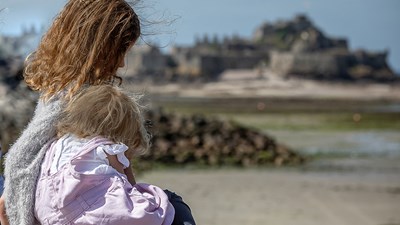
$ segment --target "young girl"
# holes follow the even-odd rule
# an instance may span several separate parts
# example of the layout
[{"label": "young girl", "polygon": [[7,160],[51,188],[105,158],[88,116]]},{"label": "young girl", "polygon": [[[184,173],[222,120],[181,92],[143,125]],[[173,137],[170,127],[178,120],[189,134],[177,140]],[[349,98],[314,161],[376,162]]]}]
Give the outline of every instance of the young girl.
[{"label": "young girl", "polygon": [[35,208],[36,216],[41,224],[103,224],[170,225],[174,217],[174,209],[169,202],[166,194],[158,187],[146,184],[136,184],[129,162],[132,156],[146,150],[148,146],[148,140],[139,107],[135,101],[118,89],[109,85],[88,87],[69,101],[57,127],[58,139],[52,142],[42,164],[41,171],[36,191]]},{"label": "young girl", "polygon": [[[56,134],[55,122],[59,120],[64,106],[80,89],[94,85],[109,84],[117,80],[121,80],[116,74],[119,67],[124,65],[124,58],[127,52],[140,36],[140,23],[138,17],[130,5],[123,0],[69,0],[63,9],[58,15],[49,29],[42,39],[36,51],[27,61],[25,72],[25,81],[32,89],[40,92],[40,97],[33,117],[29,124],[7,153],[5,164],[5,188],[0,201],[0,219],[2,224],[21,225],[34,225],[34,207],[36,186],[43,158],[48,148],[47,144]],[[174,224],[195,224],[189,209],[179,196],[167,193],[176,213]]]}]

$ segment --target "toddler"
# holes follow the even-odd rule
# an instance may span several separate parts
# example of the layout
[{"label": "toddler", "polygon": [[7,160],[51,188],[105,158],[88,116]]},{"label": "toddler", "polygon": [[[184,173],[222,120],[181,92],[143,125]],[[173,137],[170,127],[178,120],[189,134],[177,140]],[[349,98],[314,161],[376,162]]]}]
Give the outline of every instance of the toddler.
[{"label": "toddler", "polygon": [[85,88],[66,103],[66,107],[57,126],[57,139],[49,142],[47,151],[42,164],[35,197],[35,215],[41,224],[119,224],[152,225],[170,225],[174,218],[174,209],[163,190],[153,185],[136,183],[130,165],[130,161],[133,156],[144,152],[149,147],[149,137],[144,127],[140,107],[135,99],[130,97],[119,89],[110,85],[99,85]]}]

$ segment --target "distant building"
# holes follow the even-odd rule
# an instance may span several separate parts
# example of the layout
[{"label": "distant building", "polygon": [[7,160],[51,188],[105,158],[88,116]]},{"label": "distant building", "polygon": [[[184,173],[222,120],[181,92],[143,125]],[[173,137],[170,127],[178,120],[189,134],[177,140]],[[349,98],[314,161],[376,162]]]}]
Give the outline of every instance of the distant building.
[{"label": "distant building", "polygon": [[178,75],[183,76],[202,77],[208,79],[217,79],[219,74],[228,69],[251,69],[257,66],[262,61],[268,57],[268,52],[260,50],[255,44],[247,40],[241,39],[237,37],[230,39],[225,39],[221,42],[217,42],[215,41],[210,43],[208,38],[204,38],[204,40],[196,42],[195,46],[191,47],[174,47],[171,52],[171,58],[176,62],[177,66],[175,71]]},{"label": "distant building", "polygon": [[132,75],[154,75],[163,74],[167,66],[167,56],[161,52],[160,52],[159,48],[153,46],[145,45],[136,45],[127,55],[126,64],[126,68],[121,69],[124,70],[121,74]]},{"label": "distant building", "polygon": [[[270,51],[270,60],[269,66],[272,71],[282,76],[294,76],[313,79],[318,79],[333,80],[337,79],[358,80],[362,79],[382,81],[388,81],[396,79],[396,76],[387,63],[387,52],[380,52],[372,53],[361,50],[360,51],[352,52],[348,49],[348,45],[345,39],[328,37],[319,30],[304,16],[298,16],[292,21],[278,24],[279,29],[277,29],[278,34],[285,38],[277,39],[287,44],[284,48],[276,48]],[[270,40],[272,34],[270,30],[266,37],[260,36],[261,31],[255,32],[261,40]]]}]

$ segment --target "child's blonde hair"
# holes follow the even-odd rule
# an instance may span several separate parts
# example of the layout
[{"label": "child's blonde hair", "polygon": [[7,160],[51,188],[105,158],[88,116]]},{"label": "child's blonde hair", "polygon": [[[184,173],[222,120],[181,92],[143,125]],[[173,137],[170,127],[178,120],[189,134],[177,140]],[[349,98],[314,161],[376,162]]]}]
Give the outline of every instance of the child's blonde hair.
[{"label": "child's blonde hair", "polygon": [[131,97],[120,89],[111,85],[99,85],[85,88],[74,96],[69,100],[61,118],[57,125],[57,133],[59,137],[69,133],[73,134],[81,138],[88,138],[98,136],[105,137],[117,143],[121,142],[125,144],[129,147],[127,154],[131,157],[135,154],[145,153],[149,146],[149,136],[144,126],[144,122],[141,110],[141,106],[138,103],[138,97]]},{"label": "child's blonde hair", "polygon": [[140,23],[138,17],[130,5],[124,0],[69,0],[63,9],[58,15],[49,29],[42,39],[35,53],[26,59],[25,78],[26,83],[34,90],[38,90],[42,92],[42,98],[47,99],[65,89],[68,91],[67,96],[71,97],[75,93],[85,84],[94,85],[104,84],[112,82],[116,79],[121,80],[116,74],[117,70],[127,51],[136,41],[140,35]]}]

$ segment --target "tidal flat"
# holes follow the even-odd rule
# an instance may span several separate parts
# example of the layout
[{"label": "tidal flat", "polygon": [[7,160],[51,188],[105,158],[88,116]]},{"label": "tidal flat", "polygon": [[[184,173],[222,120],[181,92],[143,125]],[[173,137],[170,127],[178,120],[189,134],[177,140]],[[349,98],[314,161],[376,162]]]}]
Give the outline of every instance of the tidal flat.
[{"label": "tidal flat", "polygon": [[145,172],[139,179],[145,182],[153,182],[181,194],[191,207],[198,224],[213,225],[229,224],[234,225],[272,224],[289,225],[294,223],[302,225],[320,224],[335,225],[369,224],[374,225],[400,224],[400,120],[400,108],[398,102],[370,101],[283,100],[259,99],[228,99],[152,98],[152,107],[162,107],[165,111],[188,115],[197,113],[232,121],[270,135],[279,142],[306,156],[307,160],[304,165],[292,167],[222,168],[166,168]]}]

